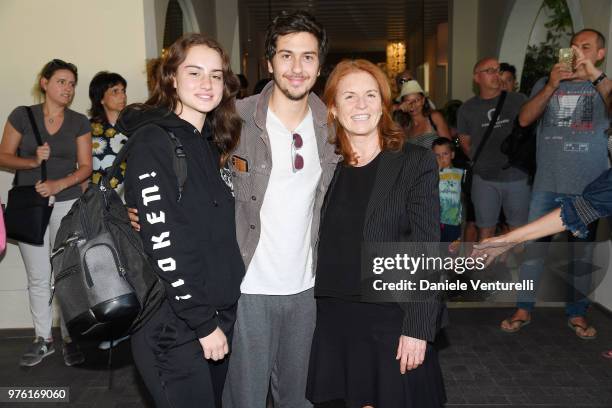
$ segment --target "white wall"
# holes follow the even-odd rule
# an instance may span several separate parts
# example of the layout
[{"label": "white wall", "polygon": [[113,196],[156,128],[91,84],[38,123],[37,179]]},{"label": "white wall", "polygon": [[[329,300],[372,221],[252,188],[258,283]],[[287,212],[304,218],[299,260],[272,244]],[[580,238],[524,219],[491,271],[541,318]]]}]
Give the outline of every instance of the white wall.
[{"label": "white wall", "polygon": [[[506,61],[514,65],[517,70],[517,78],[521,78],[526,52],[527,46],[533,34],[535,23],[542,4],[542,0],[517,0],[514,4],[505,29],[500,47],[499,56],[500,61]],[[536,32],[535,36],[539,39],[539,35]]]},{"label": "white wall", "polygon": [[[146,50],[145,39],[144,8],[150,0],[56,0],[52,1],[30,0],[1,0],[0,5],[0,32],[2,56],[2,74],[0,78],[2,93],[0,100],[0,121],[3,127],[9,113],[18,105],[37,103],[31,93],[37,74],[46,62],[54,58],[60,58],[78,65],[79,80],[74,101],[71,108],[75,111],[85,113],[89,106],[88,93],[88,84],[95,73],[101,70],[115,71],[124,76],[128,83],[128,102],[142,101],[147,97],[145,67]],[[9,243],[5,257],[0,262],[0,276],[2,280],[0,287],[0,328],[32,327],[26,292],[25,270],[16,245]],[[12,174],[0,170],[0,195],[4,203],[12,178]]]},{"label": "white wall", "polygon": [[[240,73],[240,54],[238,8],[237,0],[177,0],[183,13],[183,28],[185,32],[200,32],[218,40],[230,57],[232,68],[236,73]],[[166,14],[169,0],[144,0],[146,5],[145,10],[147,18],[147,32],[151,31],[151,43],[147,50],[147,58],[154,58],[160,55],[162,49]]]}]

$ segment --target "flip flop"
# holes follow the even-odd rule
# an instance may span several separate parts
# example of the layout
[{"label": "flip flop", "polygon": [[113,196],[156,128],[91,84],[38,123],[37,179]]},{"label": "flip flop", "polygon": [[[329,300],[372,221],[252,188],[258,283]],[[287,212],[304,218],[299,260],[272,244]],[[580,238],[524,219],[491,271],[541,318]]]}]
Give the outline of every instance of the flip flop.
[{"label": "flip flop", "polygon": [[528,325],[531,321],[530,319],[526,320],[521,319],[517,319],[511,320],[511,317],[506,319],[501,323],[506,322],[513,327],[514,323],[519,322],[519,325],[514,327],[513,329],[507,329],[501,326],[500,327],[501,330],[507,333],[515,333],[521,330],[524,326]]},{"label": "flip flop", "polygon": [[612,350],[608,350],[601,353],[602,357],[612,360]]},{"label": "flip flop", "polygon": [[568,323],[568,327],[573,331],[576,336],[583,340],[593,340],[597,338],[597,334],[596,333],[592,336],[587,336],[579,334],[577,329],[579,328],[586,332],[589,328],[593,328],[594,331],[596,329],[592,326],[585,326],[587,327],[577,324],[573,324],[569,318],[567,322]]}]

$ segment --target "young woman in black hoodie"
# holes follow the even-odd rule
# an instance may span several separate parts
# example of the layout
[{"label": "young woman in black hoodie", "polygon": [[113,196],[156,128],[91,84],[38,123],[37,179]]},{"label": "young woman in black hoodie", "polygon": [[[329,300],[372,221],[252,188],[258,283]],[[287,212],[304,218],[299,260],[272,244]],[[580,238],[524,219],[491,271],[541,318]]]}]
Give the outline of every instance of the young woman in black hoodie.
[{"label": "young woman in black hoodie", "polygon": [[[136,365],[158,407],[208,407],[219,406],[226,369],[225,358],[229,351],[230,338],[235,318],[235,309],[244,268],[235,236],[234,197],[226,165],[229,154],[238,142],[241,122],[235,111],[234,98],[239,88],[239,82],[230,69],[228,57],[217,42],[198,34],[187,34],[171,46],[158,71],[157,83],[151,97],[144,104],[126,108],[118,120],[118,130],[132,138],[137,138],[128,158],[125,182],[126,200],[130,207],[136,207],[141,218],[140,233],[145,247],[165,288],[166,298],[154,315],[132,338],[132,348]],[[173,167],[173,151],[168,132],[172,132],[183,145],[187,164],[187,179],[181,193]]]}]

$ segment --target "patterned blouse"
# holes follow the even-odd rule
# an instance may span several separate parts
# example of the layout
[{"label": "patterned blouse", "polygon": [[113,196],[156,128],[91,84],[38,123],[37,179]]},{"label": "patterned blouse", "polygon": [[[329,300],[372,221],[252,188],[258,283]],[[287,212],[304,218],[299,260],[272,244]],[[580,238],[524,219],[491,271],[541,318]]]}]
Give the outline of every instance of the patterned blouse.
[{"label": "patterned blouse", "polygon": [[[93,168],[92,177],[92,182],[98,184],[102,176],[106,174],[105,169],[111,166],[116,156],[127,140],[126,136],[118,132],[111,124],[106,121],[102,122],[91,121],[92,135]],[[113,177],[110,181],[111,187],[116,188],[122,186],[125,173],[125,162],[121,164],[121,172],[117,177]]]}]

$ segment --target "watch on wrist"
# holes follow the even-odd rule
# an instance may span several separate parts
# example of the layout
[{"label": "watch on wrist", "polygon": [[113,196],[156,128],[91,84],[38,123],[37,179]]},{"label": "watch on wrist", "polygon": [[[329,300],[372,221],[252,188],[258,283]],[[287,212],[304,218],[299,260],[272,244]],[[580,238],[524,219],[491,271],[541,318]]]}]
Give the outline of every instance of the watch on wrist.
[{"label": "watch on wrist", "polygon": [[600,76],[593,81],[592,80],[592,85],[596,87],[598,85],[606,78],[607,78],[607,76],[603,71]]}]

